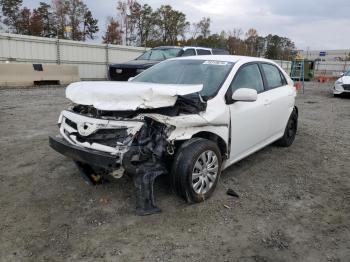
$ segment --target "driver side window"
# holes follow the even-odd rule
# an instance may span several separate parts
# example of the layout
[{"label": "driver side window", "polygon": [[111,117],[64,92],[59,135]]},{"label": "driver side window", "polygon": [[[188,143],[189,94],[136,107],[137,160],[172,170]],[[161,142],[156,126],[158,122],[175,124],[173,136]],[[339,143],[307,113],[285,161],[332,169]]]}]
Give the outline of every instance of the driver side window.
[{"label": "driver side window", "polygon": [[256,64],[250,64],[245,66],[244,65],[239,69],[230,87],[232,94],[238,89],[241,88],[245,88],[254,89],[259,93],[263,92],[264,91],[264,87],[262,77],[259,68],[260,67]]}]

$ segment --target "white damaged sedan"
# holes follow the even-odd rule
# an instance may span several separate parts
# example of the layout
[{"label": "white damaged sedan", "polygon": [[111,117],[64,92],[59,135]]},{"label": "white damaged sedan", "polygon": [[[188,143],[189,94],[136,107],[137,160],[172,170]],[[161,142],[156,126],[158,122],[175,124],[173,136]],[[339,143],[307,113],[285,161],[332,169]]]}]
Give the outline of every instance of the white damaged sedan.
[{"label": "white damaged sedan", "polygon": [[137,214],[142,215],[152,214],[161,211],[154,205],[153,192],[153,183],[156,177],[162,175],[168,176],[176,193],[188,202],[200,202],[210,197],[216,187],[222,170],[262,148],[274,142],[278,145],[288,147],[293,143],[297,132],[298,110],[295,105],[296,91],[290,78],[276,63],[265,59],[235,56],[197,56],[171,59],[158,64],[142,73],[128,82],[78,82],[67,87],[66,97],[73,102],[72,108],[62,111],[59,120],[60,135],[49,138],[52,148],[74,160],[83,177],[92,184],[100,183],[107,177],[119,178],[124,174],[132,175],[137,191]]},{"label": "white damaged sedan", "polygon": [[346,72],[341,74],[341,77],[336,81],[334,85],[333,92],[334,96],[338,96],[346,93],[349,94],[350,94],[350,71],[348,71]]}]

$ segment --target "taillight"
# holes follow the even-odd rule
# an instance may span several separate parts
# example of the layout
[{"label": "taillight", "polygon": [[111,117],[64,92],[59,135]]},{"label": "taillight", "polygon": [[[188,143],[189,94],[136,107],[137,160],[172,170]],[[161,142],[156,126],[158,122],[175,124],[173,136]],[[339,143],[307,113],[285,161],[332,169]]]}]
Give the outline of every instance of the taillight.
[{"label": "taillight", "polygon": [[295,81],[294,86],[296,90],[297,91],[301,89],[301,83],[300,82],[296,82]]}]

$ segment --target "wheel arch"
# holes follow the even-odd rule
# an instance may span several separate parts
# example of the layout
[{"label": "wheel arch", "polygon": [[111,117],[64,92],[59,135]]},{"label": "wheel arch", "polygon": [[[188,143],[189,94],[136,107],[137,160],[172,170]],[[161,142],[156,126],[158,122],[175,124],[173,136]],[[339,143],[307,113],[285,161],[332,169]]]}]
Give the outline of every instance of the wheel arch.
[{"label": "wheel arch", "polygon": [[299,110],[297,106],[294,106],[295,112],[296,110],[297,115],[299,115]]},{"label": "wheel arch", "polygon": [[202,131],[193,135],[192,138],[203,138],[212,141],[217,144],[219,148],[223,159],[226,159],[228,155],[228,147],[224,139],[222,138],[218,135],[214,133],[206,131]]}]

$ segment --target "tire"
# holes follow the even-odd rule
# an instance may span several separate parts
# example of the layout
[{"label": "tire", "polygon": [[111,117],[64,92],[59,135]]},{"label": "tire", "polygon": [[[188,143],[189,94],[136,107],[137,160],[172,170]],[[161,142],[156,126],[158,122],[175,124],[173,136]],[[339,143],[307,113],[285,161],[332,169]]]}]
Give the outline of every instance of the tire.
[{"label": "tire", "polygon": [[177,195],[190,203],[199,203],[209,198],[216,188],[221,172],[222,159],[220,151],[217,144],[209,140],[201,138],[194,138],[183,143],[177,152],[173,163],[171,173],[172,185]]},{"label": "tire", "polygon": [[288,147],[292,145],[295,139],[296,133],[297,135],[298,118],[298,114],[296,109],[294,107],[294,109],[289,119],[283,136],[278,141],[277,139],[276,145],[283,147]]}]

